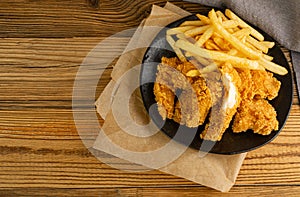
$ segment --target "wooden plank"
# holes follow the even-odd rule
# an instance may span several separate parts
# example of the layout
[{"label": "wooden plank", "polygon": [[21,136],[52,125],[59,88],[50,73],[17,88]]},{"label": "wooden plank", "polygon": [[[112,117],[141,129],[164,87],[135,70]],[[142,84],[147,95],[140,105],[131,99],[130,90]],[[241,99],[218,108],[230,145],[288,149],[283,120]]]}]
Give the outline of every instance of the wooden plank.
[{"label": "wooden plank", "polygon": [[[126,2],[118,0],[66,0],[62,1],[54,0],[35,1],[19,0],[9,1],[11,0],[2,0],[0,3],[0,37],[42,37],[53,38],[109,36],[113,34],[133,27],[137,27],[143,19],[149,15],[153,4],[162,6],[167,2],[163,0],[151,0],[143,1],[127,0]],[[189,11],[196,12],[205,9],[200,5],[184,2],[171,0],[173,3]]]},{"label": "wooden plank", "polygon": [[245,186],[233,187],[230,192],[226,193],[222,193],[208,188],[202,187],[175,187],[177,186],[169,188],[147,188],[143,187],[131,188],[106,188],[100,189],[96,188],[86,189],[87,188],[79,189],[69,189],[47,188],[25,188],[3,189],[0,190],[0,195],[7,196],[7,197],[14,196],[48,196],[80,196],[99,197],[103,196],[107,197],[124,196],[158,196],[162,197],[175,196],[185,196],[196,197],[200,196],[207,197],[215,196],[228,197],[251,196],[259,196],[263,197],[276,196],[283,196],[298,197],[300,193],[299,190],[299,186]]}]

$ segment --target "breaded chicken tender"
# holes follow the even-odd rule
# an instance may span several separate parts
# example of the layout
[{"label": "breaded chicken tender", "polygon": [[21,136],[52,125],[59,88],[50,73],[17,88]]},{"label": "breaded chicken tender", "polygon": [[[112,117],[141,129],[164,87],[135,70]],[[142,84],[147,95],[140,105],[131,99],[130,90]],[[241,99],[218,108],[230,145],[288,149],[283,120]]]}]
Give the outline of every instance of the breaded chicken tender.
[{"label": "breaded chicken tender", "polygon": [[278,94],[278,92],[280,88],[281,83],[274,76],[273,78],[273,74],[267,71],[256,70],[242,69],[237,69],[238,72],[242,82],[243,82],[239,90],[243,99],[248,99],[259,98],[271,100],[275,98]]},{"label": "breaded chicken tender", "polygon": [[[174,120],[175,121],[181,124],[184,124],[189,127],[196,127],[203,124],[209,112],[209,110],[212,104],[211,95],[209,90],[205,82],[204,78],[200,77],[198,77],[192,84],[192,90],[183,90],[179,98],[179,102],[178,100],[175,107],[174,118],[173,116]],[[196,99],[192,97],[196,95]]]},{"label": "breaded chicken tender", "polygon": [[205,122],[207,116],[210,113],[209,122],[205,127],[204,131],[200,134],[200,138],[212,141],[220,141],[224,133],[229,126],[234,117],[232,129],[236,133],[242,132],[251,129],[256,133],[263,135],[268,135],[274,130],[278,130],[278,122],[276,118],[276,112],[272,105],[269,104],[267,100],[272,100],[277,96],[281,85],[279,81],[268,71],[244,69],[235,68],[229,63],[218,64],[218,69],[202,75],[199,71],[199,65],[192,61],[181,62],[178,58],[169,58],[163,57],[161,64],[158,65],[158,69],[154,86],[154,93],[158,106],[158,110],[163,119],[171,119],[188,127],[197,127]]},{"label": "breaded chicken tender", "polygon": [[236,70],[229,64],[221,66],[220,70],[222,74],[222,79],[224,92],[223,96],[212,109],[209,125],[206,126],[206,129],[199,135],[203,139],[213,141],[220,141],[223,134],[229,126],[231,121],[237,110],[237,108],[240,104],[241,100],[240,94],[238,90],[241,84],[241,80]]},{"label": "breaded chicken tender", "polygon": [[156,83],[154,85],[154,92],[156,101],[158,105],[158,111],[161,116],[163,119],[164,121],[166,118],[170,119],[173,117],[174,107],[174,102],[175,96],[172,90],[171,90],[166,86],[162,84]]},{"label": "breaded chicken tender", "polygon": [[[172,117],[177,123],[183,124],[189,127],[196,127],[203,124],[209,111],[212,102],[210,93],[205,81],[201,76],[191,77],[186,75],[190,71],[197,70],[193,63],[189,62],[181,62],[176,58],[168,58],[162,57],[162,63],[158,65],[158,71],[156,77],[156,81],[154,87],[154,92],[155,98],[158,104],[158,110],[163,119],[167,118],[171,119]],[[174,108],[174,104],[175,94],[176,90],[180,90],[179,100],[183,102],[181,107],[178,101]],[[171,98],[166,98],[167,95]]]},{"label": "breaded chicken tender", "polygon": [[254,133],[257,133],[263,135],[268,135],[274,130],[278,130],[278,122],[276,118],[276,112],[272,105],[269,104],[267,100],[261,99],[253,99],[251,100],[243,100],[239,108],[234,120],[233,125],[233,132],[237,133],[247,131],[248,129],[252,129]]}]

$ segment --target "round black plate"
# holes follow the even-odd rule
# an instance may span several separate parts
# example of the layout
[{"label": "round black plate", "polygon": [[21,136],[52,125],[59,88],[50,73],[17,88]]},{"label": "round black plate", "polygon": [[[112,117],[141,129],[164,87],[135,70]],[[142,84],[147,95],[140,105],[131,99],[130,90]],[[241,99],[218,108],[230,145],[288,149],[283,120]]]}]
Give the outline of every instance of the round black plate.
[{"label": "round black plate", "polygon": [[[266,136],[255,134],[251,131],[236,134],[232,132],[231,125],[225,132],[221,141],[217,142],[211,142],[200,139],[199,135],[203,130],[205,126],[200,126],[195,129],[190,128],[180,125],[172,120],[167,119],[165,123],[163,121],[157,110],[155,98],[153,91],[153,83],[146,83],[150,81],[155,81],[157,69],[157,65],[160,63],[163,56],[168,57],[175,57],[176,55],[167,42],[165,38],[167,28],[177,27],[183,22],[187,20],[195,20],[198,18],[194,15],[191,15],[170,24],[159,32],[146,52],[144,56],[140,77],[141,84],[140,89],[144,104],[148,112],[151,106],[152,106],[150,115],[155,124],[164,126],[160,130],[170,137],[177,141],[193,148],[199,150],[203,142],[209,146],[210,143],[212,147],[208,148],[207,152],[219,154],[236,154],[252,150],[262,146],[273,140],[277,136],[284,125],[289,113],[291,107],[292,101],[293,86],[292,81],[292,75],[287,61],[278,44],[277,44],[271,49],[270,49],[268,54],[274,57],[273,63],[274,62],[285,67],[289,71],[287,75],[282,76],[278,75],[274,75],[281,83],[281,87],[279,92],[279,96],[270,102],[277,112],[277,118],[279,122],[279,130],[273,131],[270,135]],[[255,27],[258,30],[263,34],[266,40],[275,42],[271,37],[262,31]],[[180,128],[180,134],[176,135],[178,128]],[[190,143],[189,137],[193,141]],[[205,150],[202,146],[201,150]]]}]

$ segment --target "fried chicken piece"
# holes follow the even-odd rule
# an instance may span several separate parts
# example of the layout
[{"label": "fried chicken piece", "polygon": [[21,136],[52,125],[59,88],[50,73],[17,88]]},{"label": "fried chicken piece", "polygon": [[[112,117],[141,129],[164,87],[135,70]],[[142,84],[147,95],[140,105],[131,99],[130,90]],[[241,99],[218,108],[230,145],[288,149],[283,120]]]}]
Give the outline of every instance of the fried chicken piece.
[{"label": "fried chicken piece", "polygon": [[258,98],[266,98],[269,100],[271,100],[277,97],[280,87],[281,83],[274,77],[273,78],[273,74],[267,71],[251,70],[252,79],[253,83],[252,85],[252,89],[255,94],[255,97]]},{"label": "fried chicken piece", "polygon": [[158,105],[158,111],[161,116],[164,120],[167,118],[171,119],[173,116],[174,110],[175,88],[175,84],[176,82],[178,86],[186,86],[185,83],[187,83],[186,79],[181,73],[176,70],[177,65],[181,63],[180,62],[177,58],[162,58],[162,63],[158,65],[158,71],[156,75],[156,81],[154,84],[154,91],[155,99]]},{"label": "fried chicken piece", "polygon": [[216,104],[221,98],[222,100],[223,92],[223,88],[222,75],[220,71],[216,71],[218,72],[212,72],[207,75],[204,77],[209,90],[210,90],[212,103],[212,106]]},{"label": "fried chicken piece", "polygon": [[158,65],[158,71],[156,75],[156,82],[167,85],[169,88],[175,92],[176,89],[186,89],[190,87],[192,82],[193,82],[193,78],[185,76],[186,73],[191,70],[195,68],[192,63],[186,62],[180,62],[177,57],[173,58],[169,58],[163,57],[162,59],[162,63]]},{"label": "fried chicken piece", "polygon": [[213,141],[220,141],[224,133],[229,126],[231,121],[237,110],[237,108],[240,104],[241,100],[240,94],[238,90],[241,84],[241,80],[236,70],[229,64],[224,64],[220,69],[222,74],[222,78],[224,93],[221,99],[218,100],[216,104],[212,108],[209,125],[207,125],[204,131],[199,135],[203,139]]},{"label": "fried chicken piece", "polygon": [[268,135],[274,130],[278,130],[278,122],[276,118],[276,112],[272,105],[269,104],[267,100],[261,99],[253,99],[251,100],[247,99],[249,100],[244,100],[242,101],[234,120],[233,125],[233,132],[237,133],[241,132],[246,131],[249,129],[251,129],[256,133],[263,135]]},{"label": "fried chicken piece", "polygon": [[205,80],[201,77],[197,77],[197,79],[193,82],[192,86],[193,90],[184,90],[181,94],[179,98],[179,101],[176,103],[174,115],[173,120],[181,124],[184,124],[189,127],[196,127],[203,124],[209,111],[212,104],[212,101],[210,91],[207,86]]},{"label": "fried chicken piece", "polygon": [[161,62],[161,64],[164,64],[171,67],[176,68],[177,68],[178,65],[182,63],[181,62],[177,57],[170,58],[164,57],[162,57]]},{"label": "fried chicken piece", "polygon": [[[175,92],[176,87],[177,86],[181,86],[184,87],[188,85],[185,83],[188,83],[186,79],[179,71],[172,67],[165,64],[159,64],[157,70],[158,70],[156,76],[156,83],[162,84],[166,86],[174,92]],[[176,83],[176,86],[175,85]]]},{"label": "fried chicken piece", "polygon": [[242,82],[243,82],[239,90],[243,99],[248,99],[259,98],[271,100],[275,98],[278,94],[278,92],[280,88],[281,83],[274,76],[273,78],[273,74],[267,71],[256,70],[242,69],[237,69],[238,72]]},{"label": "fried chicken piece", "polygon": [[166,86],[162,84],[156,83],[154,85],[154,91],[155,99],[158,105],[158,111],[161,116],[163,119],[164,121],[166,118],[170,119],[173,117],[174,107],[174,102],[175,96],[172,90],[171,90]]},{"label": "fried chicken piece", "polygon": [[[158,106],[158,110],[163,119],[168,118],[172,118],[176,121],[189,127],[196,127],[203,124],[211,106],[211,97],[209,91],[203,78],[199,76],[194,77],[186,76],[190,71],[197,70],[193,63],[189,62],[181,62],[176,58],[168,58],[162,57],[162,63],[158,65],[158,70],[156,78],[156,82],[154,86],[154,92]],[[182,106],[178,103],[175,108],[175,113],[174,110],[174,99],[175,97],[174,92],[179,89],[182,90],[179,100],[181,100],[183,104]],[[170,98],[166,98],[167,95],[172,97]]]}]

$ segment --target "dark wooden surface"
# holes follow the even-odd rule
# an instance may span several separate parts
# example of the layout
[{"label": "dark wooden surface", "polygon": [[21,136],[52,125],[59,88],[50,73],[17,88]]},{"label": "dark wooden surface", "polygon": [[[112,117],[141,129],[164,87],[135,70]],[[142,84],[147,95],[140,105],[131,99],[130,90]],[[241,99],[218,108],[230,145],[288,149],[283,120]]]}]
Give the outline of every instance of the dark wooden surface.
[{"label": "dark wooden surface", "polygon": [[[163,6],[166,1],[158,0],[67,0],[63,1],[53,0],[1,0],[0,5],[0,138],[0,196],[163,196],[211,196],[215,195],[234,196],[268,196],[272,194],[276,196],[299,196],[300,182],[300,107],[295,93],[291,114],[284,129],[275,141],[257,150],[251,152],[247,155],[235,185],[229,193],[224,194],[183,179],[157,171],[137,173],[124,172],[110,167],[96,159],[85,147],[80,140],[74,124],[72,110],[72,93],[74,80],[78,69],[85,56],[99,42],[109,36],[122,30],[137,26],[150,13],[152,4]],[[180,7],[194,13],[201,9],[200,5],[177,1],[170,1]],[[111,67],[108,67],[99,83],[96,96],[100,94],[110,78]],[[289,50],[283,49],[289,61],[290,59]],[[127,44],[129,38],[124,37],[120,42]]]}]

